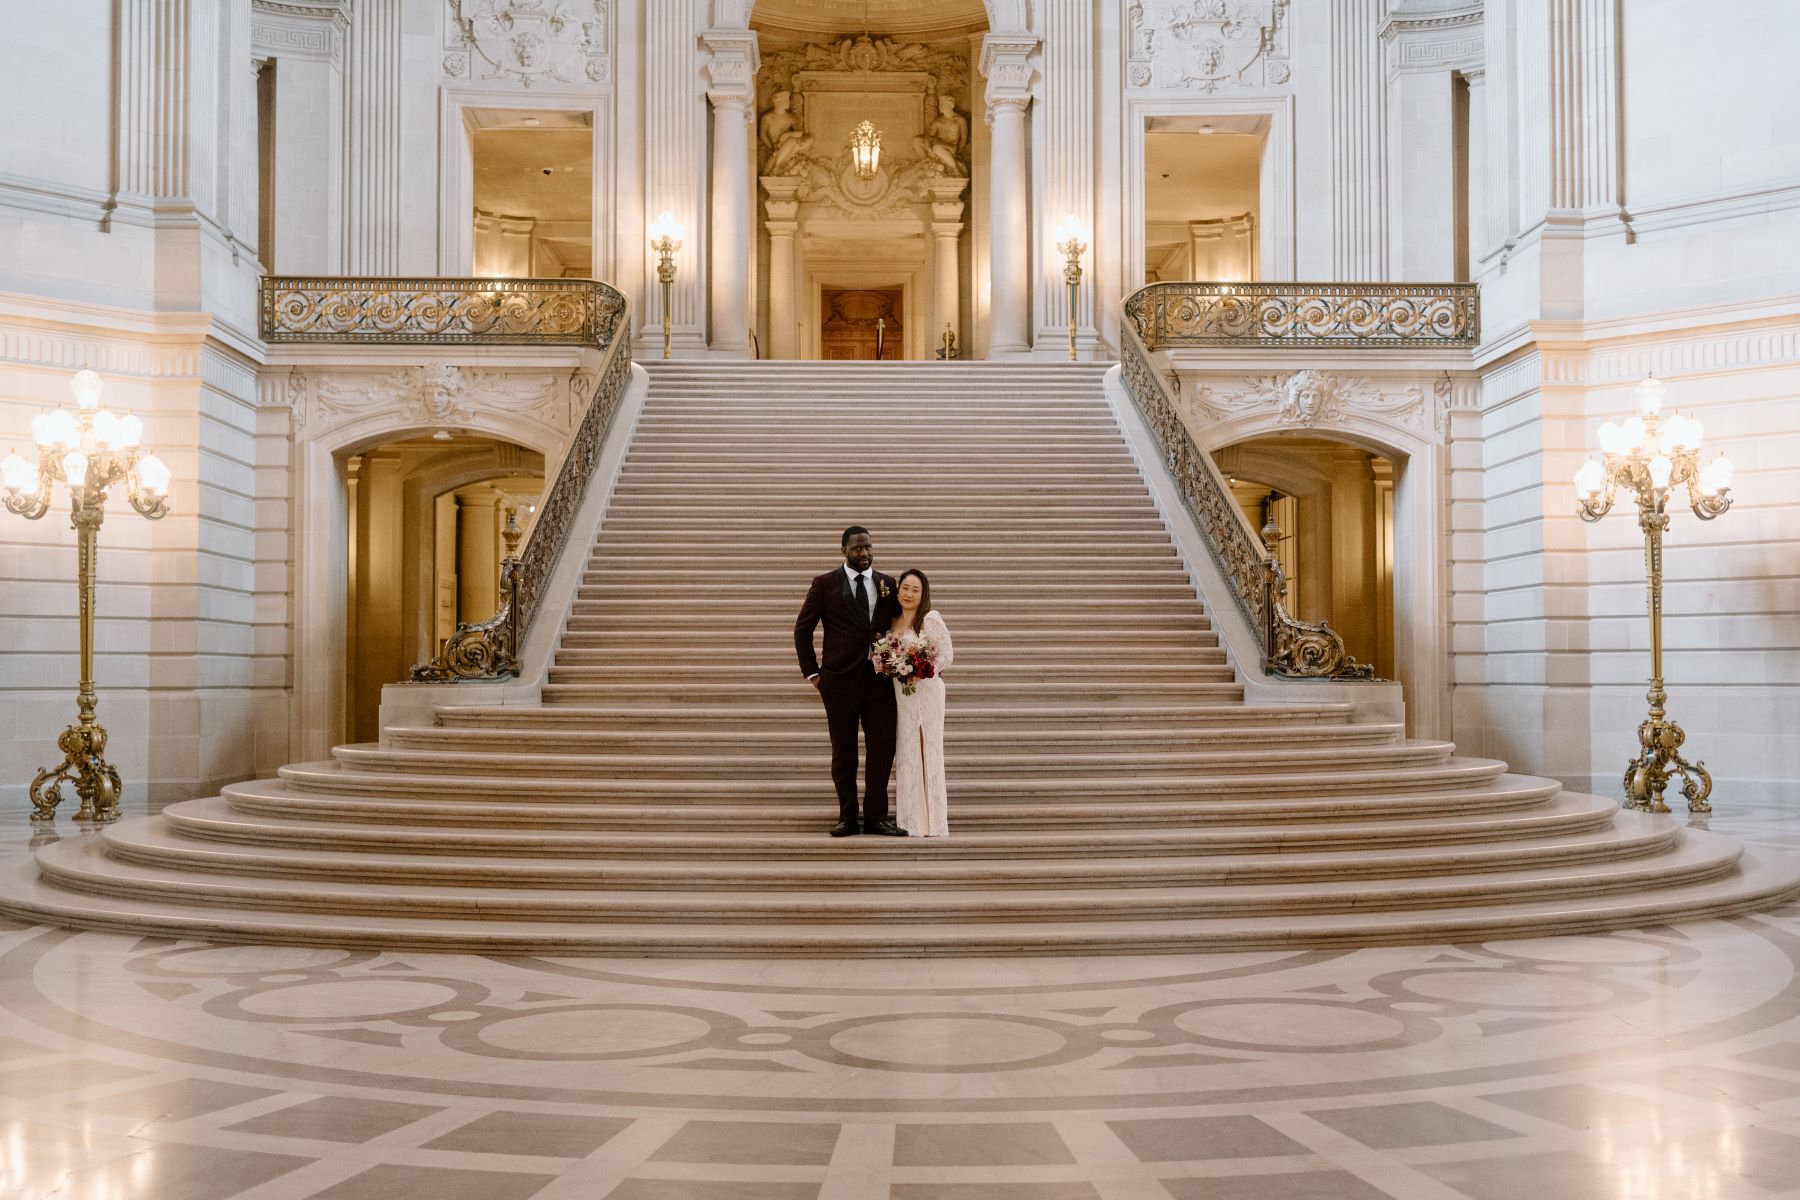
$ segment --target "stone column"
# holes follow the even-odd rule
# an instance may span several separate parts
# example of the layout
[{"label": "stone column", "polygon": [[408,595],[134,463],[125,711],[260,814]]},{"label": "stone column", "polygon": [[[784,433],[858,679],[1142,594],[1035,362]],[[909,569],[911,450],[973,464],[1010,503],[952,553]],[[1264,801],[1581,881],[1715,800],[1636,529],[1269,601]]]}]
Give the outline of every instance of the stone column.
[{"label": "stone column", "polygon": [[332,274],[341,267],[344,59],[347,13],[340,7],[295,11],[258,8],[253,11],[253,52],[276,62],[274,174],[280,185],[273,212],[273,269],[282,274]]},{"label": "stone column", "polygon": [[761,182],[768,196],[765,206],[768,218],[765,227],[770,237],[769,293],[769,357],[773,359],[794,359],[800,357],[798,347],[799,301],[795,286],[794,246],[798,228],[797,220],[798,202],[795,197],[800,181],[790,177],[764,177]]},{"label": "stone column", "polygon": [[1037,44],[1035,36],[1019,34],[988,34],[983,43],[981,69],[987,80],[987,122],[991,129],[990,152],[990,357],[1020,355],[1030,352],[1028,329],[1031,209],[1027,162],[1026,113],[1031,101],[1030,85],[1033,71],[1028,57]]},{"label": "stone column", "polygon": [[929,184],[933,220],[930,227],[935,247],[934,274],[934,300],[932,322],[925,341],[932,356],[941,346],[946,325],[955,333],[960,354],[967,358],[969,351],[961,321],[959,253],[960,234],[964,231],[962,194],[968,183],[966,179],[942,177]]},{"label": "stone column", "polygon": [[752,118],[752,80],[758,65],[757,35],[746,31],[710,31],[702,37],[713,57],[706,68],[712,85],[707,92],[713,111],[710,265],[711,349],[732,358],[749,355],[748,328],[749,263],[754,241],[752,236],[749,131]]}]

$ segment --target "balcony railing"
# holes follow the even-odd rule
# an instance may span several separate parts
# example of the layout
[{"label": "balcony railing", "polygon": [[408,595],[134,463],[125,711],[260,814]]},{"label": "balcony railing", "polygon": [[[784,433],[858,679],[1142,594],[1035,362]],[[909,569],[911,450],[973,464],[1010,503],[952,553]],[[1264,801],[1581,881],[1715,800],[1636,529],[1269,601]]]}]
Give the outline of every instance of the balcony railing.
[{"label": "balcony railing", "polygon": [[1286,610],[1287,581],[1281,565],[1237,503],[1211,455],[1197,445],[1182,420],[1174,397],[1160,378],[1142,341],[1128,321],[1121,331],[1122,367],[1125,388],[1142,414],[1173,479],[1261,646],[1265,672],[1283,677],[1372,680],[1374,670],[1350,657],[1340,634],[1323,622],[1300,621]]},{"label": "balcony railing", "polygon": [[261,287],[261,336],[267,343],[412,344],[458,345],[495,344],[610,345],[627,305],[624,296],[609,285],[590,280],[558,279],[406,278],[269,276]]},{"label": "balcony railing", "polygon": [[1153,351],[1175,347],[1372,349],[1473,347],[1479,338],[1479,306],[1477,285],[1465,283],[1418,284],[1169,282],[1146,286],[1125,301],[1125,314],[1146,349]]}]

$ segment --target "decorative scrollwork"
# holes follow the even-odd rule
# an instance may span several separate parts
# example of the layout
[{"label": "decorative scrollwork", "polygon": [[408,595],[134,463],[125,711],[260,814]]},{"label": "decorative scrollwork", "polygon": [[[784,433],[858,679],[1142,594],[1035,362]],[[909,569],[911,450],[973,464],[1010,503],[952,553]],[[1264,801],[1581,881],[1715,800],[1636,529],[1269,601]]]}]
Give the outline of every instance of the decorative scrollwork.
[{"label": "decorative scrollwork", "polygon": [[1170,282],[1148,285],[1125,301],[1126,314],[1146,348],[1153,351],[1169,347],[1321,346],[1371,348],[1405,346],[1470,347],[1479,339],[1478,289],[1475,284],[1263,283]]},{"label": "decorative scrollwork", "polygon": [[1348,655],[1340,635],[1323,622],[1305,622],[1292,617],[1285,608],[1286,579],[1279,562],[1260,539],[1228,489],[1214,461],[1193,440],[1179,414],[1174,398],[1159,378],[1140,339],[1129,323],[1122,327],[1122,364],[1125,387],[1147,422],[1164,461],[1234,594],[1238,606],[1259,637],[1267,673],[1288,677],[1372,680],[1373,669]]},{"label": "decorative scrollwork", "polygon": [[322,342],[444,344],[584,344],[602,347],[611,344],[627,304],[624,296],[609,285],[592,280],[435,278],[412,279],[299,277],[271,276],[261,282],[261,335],[270,343]]}]

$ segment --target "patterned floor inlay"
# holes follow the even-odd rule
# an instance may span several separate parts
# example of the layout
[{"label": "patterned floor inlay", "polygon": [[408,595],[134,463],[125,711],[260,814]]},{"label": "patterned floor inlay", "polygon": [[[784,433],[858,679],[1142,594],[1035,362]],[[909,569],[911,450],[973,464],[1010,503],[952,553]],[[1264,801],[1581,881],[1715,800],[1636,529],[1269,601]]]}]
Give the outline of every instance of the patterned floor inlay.
[{"label": "patterned floor inlay", "polygon": [[[1380,1200],[1730,1200],[1800,1193],[1800,904],[1770,914],[1593,936],[1390,949],[1007,961],[648,961],[459,956],[228,945],[0,926],[0,1196],[10,1200],[311,1200]],[[1766,846],[1800,822],[1767,810],[1736,816],[1727,832]]]}]

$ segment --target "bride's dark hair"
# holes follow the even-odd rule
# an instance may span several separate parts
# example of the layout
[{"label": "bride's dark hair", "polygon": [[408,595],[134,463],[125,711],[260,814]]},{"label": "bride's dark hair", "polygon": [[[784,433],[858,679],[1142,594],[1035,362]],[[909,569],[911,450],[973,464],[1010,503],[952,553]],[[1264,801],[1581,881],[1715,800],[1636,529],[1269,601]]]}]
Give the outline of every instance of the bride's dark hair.
[{"label": "bride's dark hair", "polygon": [[921,586],[921,598],[912,620],[912,627],[915,632],[922,632],[924,616],[931,608],[931,594],[929,581],[923,572],[917,569],[907,569],[896,582],[896,592],[908,577],[917,577]]}]

